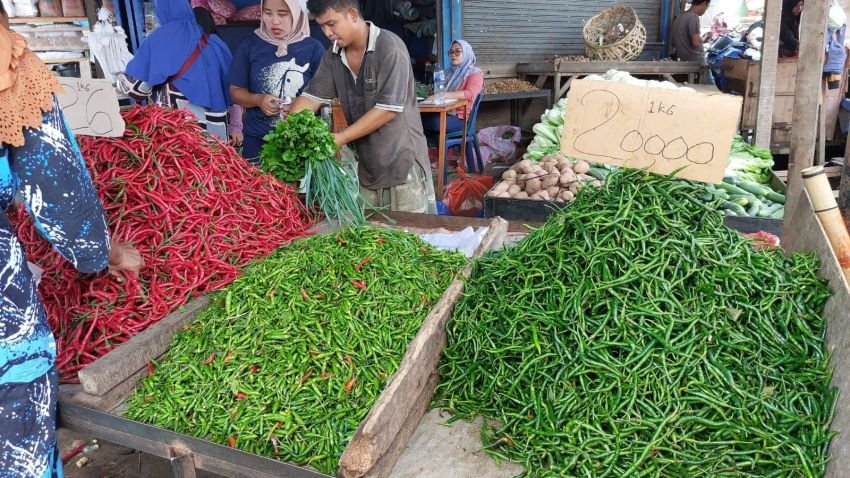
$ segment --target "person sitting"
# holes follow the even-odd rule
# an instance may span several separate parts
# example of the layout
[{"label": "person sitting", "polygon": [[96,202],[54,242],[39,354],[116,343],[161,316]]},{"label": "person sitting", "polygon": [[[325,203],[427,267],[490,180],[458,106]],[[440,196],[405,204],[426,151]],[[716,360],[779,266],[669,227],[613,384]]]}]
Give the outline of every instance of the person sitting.
[{"label": "person sitting", "polygon": [[[484,76],[482,70],[476,66],[476,57],[470,44],[463,40],[455,40],[448,51],[451,66],[446,70],[446,90],[445,97],[449,99],[466,100],[468,107],[460,108],[447,115],[446,122],[446,133],[461,132],[464,126],[464,120],[468,117],[469,111],[478,95],[482,92],[484,85]],[[440,130],[440,115],[436,113],[423,113],[422,117],[423,127],[429,137],[438,135]],[[466,158],[472,158],[472,147],[470,141],[466,146]]]},{"label": "person sitting", "polygon": [[[119,75],[118,86],[120,91],[138,100],[151,100],[161,106],[188,110],[208,132],[227,142],[226,119],[227,109],[231,101],[225,81],[233,57],[226,44],[217,35],[205,32],[195,15],[205,13],[194,11],[187,0],[155,0],[154,9],[161,26],[149,34],[141,44],[133,59],[128,63],[124,73]],[[213,24],[210,18],[206,23],[208,28]]]},{"label": "person sitting", "polygon": [[804,5],[803,0],[784,0],[782,6],[781,23],[780,21],[779,57],[795,57],[799,54],[800,38],[800,23],[801,15]]},{"label": "person sitting", "polygon": [[325,49],[319,41],[310,37],[308,14],[298,0],[264,0],[262,4],[262,20],[259,28],[244,40],[237,51],[229,74],[230,92],[235,103],[243,107],[242,128],[242,154],[250,163],[259,164],[264,138],[274,127],[289,107],[283,100],[296,98],[315,75],[325,53]]},{"label": "person sitting", "polygon": [[671,37],[671,41],[674,51],[674,58],[683,61],[687,61],[704,62],[705,54],[700,31],[700,17],[705,14],[708,9],[710,4],[710,0],[695,0],[691,3],[691,7],[681,15],[675,19],[672,26]]}]

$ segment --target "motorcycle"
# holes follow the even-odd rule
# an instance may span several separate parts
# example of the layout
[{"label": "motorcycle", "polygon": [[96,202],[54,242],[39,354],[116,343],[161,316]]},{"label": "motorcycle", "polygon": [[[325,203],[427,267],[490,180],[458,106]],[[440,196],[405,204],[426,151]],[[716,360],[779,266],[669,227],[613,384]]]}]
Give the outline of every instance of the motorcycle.
[{"label": "motorcycle", "polygon": [[729,33],[720,37],[711,44],[706,53],[706,63],[709,67],[710,74],[714,83],[720,91],[728,92],[729,86],[729,81],[726,77],[722,67],[723,63],[726,58],[740,58],[758,60],[760,57],[760,52],[735,33]]}]

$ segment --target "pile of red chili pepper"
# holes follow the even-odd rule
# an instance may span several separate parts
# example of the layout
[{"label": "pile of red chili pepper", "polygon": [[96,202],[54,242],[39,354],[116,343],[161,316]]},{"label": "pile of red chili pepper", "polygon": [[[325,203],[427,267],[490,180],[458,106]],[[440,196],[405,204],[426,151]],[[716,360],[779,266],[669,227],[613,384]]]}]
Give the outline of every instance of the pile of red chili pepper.
[{"label": "pile of red chili pepper", "polygon": [[195,297],[228,284],[236,278],[240,268],[254,258],[265,255],[294,238],[305,235],[312,221],[293,189],[245,162],[232,148],[209,138],[185,111],[140,106],[123,113],[127,128],[122,138],[80,138],[81,149],[102,203],[113,239],[137,246],[147,264],[138,277],[118,278],[107,273],[80,274],[42,239],[23,208],[14,208],[9,214],[29,259],[45,270],[38,288],[58,344],[57,364],[62,381],[75,381],[77,371]]}]

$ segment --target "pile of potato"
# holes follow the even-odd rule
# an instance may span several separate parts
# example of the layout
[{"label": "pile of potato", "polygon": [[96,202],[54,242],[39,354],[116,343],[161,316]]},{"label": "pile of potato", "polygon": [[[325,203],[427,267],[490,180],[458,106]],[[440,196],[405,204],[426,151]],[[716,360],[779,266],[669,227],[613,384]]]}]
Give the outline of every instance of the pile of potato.
[{"label": "pile of potato", "polygon": [[573,162],[559,155],[546,156],[540,162],[534,162],[527,160],[520,161],[502,174],[502,181],[488,192],[488,196],[499,198],[526,199],[546,201],[568,202],[574,199],[579,190],[587,186],[601,187],[603,182],[587,174],[591,167],[589,163],[582,161]]}]

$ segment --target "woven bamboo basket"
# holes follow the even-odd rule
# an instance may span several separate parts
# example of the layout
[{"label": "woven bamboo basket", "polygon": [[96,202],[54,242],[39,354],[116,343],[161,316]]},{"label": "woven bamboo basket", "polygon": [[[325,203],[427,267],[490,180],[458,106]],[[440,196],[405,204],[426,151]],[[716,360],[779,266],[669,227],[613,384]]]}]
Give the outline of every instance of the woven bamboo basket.
[{"label": "woven bamboo basket", "polygon": [[646,31],[633,8],[626,6],[617,6],[606,10],[591,18],[585,25],[583,29],[583,35],[588,57],[592,60],[629,61],[638,57],[646,44]]}]

